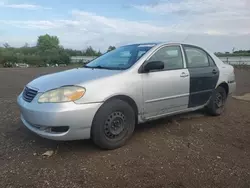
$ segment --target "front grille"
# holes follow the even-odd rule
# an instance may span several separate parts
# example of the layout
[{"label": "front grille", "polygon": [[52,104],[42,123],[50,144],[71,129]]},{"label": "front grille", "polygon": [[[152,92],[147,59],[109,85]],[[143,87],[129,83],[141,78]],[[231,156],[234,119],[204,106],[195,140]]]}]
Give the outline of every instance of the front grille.
[{"label": "front grille", "polygon": [[23,95],[22,96],[25,101],[30,102],[34,99],[37,94],[38,91],[31,89],[27,87],[26,87],[23,92]]}]

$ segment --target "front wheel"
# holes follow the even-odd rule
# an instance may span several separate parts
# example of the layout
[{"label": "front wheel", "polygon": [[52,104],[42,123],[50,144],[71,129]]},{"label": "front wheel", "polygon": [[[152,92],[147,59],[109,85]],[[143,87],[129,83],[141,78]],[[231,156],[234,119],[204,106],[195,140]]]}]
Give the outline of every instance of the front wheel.
[{"label": "front wheel", "polygon": [[92,126],[91,135],[92,139],[96,145],[104,149],[115,149],[120,147],[126,143],[132,135],[135,127],[135,113],[133,109],[129,104],[124,101],[118,99],[115,99],[105,102],[98,111],[94,118]]},{"label": "front wheel", "polygon": [[226,100],[227,99],[227,95],[225,89],[223,87],[219,86],[213,93],[209,102],[208,106],[206,108],[209,114],[216,116],[218,116],[222,114],[224,112]]}]

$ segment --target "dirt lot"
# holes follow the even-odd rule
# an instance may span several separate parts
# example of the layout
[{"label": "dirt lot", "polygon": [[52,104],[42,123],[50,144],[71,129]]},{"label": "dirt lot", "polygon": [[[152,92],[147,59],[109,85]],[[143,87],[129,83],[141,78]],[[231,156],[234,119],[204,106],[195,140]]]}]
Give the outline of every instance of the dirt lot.
[{"label": "dirt lot", "polygon": [[[250,187],[250,103],[230,98],[225,114],[220,117],[211,117],[198,112],[165,119],[137,126],[135,134],[126,146],[113,151],[103,151],[93,145],[91,141],[57,142],[44,139],[37,136],[26,129],[20,121],[16,98],[28,81],[42,74],[59,71],[59,68],[31,68],[29,69],[0,69],[0,187],[21,187],[25,188],[32,187],[82,187],[86,188],[99,187],[147,187],[190,188],[200,187],[204,188],[213,187],[222,187],[245,188]],[[236,70],[236,74],[238,85],[236,94],[243,94],[250,91],[250,71],[244,70]],[[50,157],[42,157],[42,153],[52,149],[56,153]]]}]

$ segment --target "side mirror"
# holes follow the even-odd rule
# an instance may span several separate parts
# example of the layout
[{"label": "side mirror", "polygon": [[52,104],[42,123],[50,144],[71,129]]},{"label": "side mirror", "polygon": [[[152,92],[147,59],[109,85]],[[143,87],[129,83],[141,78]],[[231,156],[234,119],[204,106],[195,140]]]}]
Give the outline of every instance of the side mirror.
[{"label": "side mirror", "polygon": [[148,73],[149,72],[153,70],[160,70],[164,69],[164,63],[161,61],[150,61],[149,63],[148,61],[144,67],[144,72]]}]

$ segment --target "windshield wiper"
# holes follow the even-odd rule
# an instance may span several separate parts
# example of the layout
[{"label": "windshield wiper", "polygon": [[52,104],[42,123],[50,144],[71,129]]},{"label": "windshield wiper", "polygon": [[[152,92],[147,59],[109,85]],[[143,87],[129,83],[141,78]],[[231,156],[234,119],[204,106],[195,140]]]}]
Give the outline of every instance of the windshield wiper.
[{"label": "windshield wiper", "polygon": [[99,66],[101,65],[95,66],[91,66],[85,65],[82,67],[86,68],[99,69],[107,69],[107,67]]},{"label": "windshield wiper", "polygon": [[108,67],[104,67],[99,65],[97,66],[90,67],[90,68],[97,69],[110,69]]},{"label": "windshield wiper", "polygon": [[92,66],[94,67],[85,65],[82,67],[87,68],[97,69],[101,69],[114,70],[122,70],[118,68],[107,67],[104,67],[99,65],[97,66]]}]

